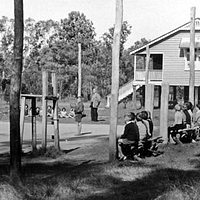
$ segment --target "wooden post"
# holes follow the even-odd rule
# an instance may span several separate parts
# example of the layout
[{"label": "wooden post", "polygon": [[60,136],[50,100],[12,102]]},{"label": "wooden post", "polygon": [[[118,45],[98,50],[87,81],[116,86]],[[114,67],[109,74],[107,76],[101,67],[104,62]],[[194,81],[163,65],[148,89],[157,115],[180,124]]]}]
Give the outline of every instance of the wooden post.
[{"label": "wooden post", "polygon": [[36,128],[36,97],[32,97],[31,101],[32,113],[32,148],[34,152],[37,148],[37,143]]},{"label": "wooden post", "polygon": [[145,109],[146,111],[150,111],[152,118],[153,118],[154,102],[154,85],[152,84],[147,84],[145,87]]},{"label": "wooden post", "polygon": [[[59,149],[60,149],[59,140],[59,128],[58,113],[58,100],[53,100],[53,105],[54,111],[53,115],[54,121],[54,143],[56,148]],[[53,72],[52,75],[53,92],[53,96],[56,97],[57,97],[58,92],[57,91],[57,77],[55,72]]]},{"label": "wooden post", "polygon": [[81,93],[82,80],[82,76],[81,61],[81,45],[82,44],[78,43],[78,96],[81,96],[82,91]]},{"label": "wooden post", "polygon": [[25,108],[26,98],[25,97],[21,97],[21,103],[20,118],[20,129],[21,135],[20,133],[21,137],[21,149],[23,144],[23,140],[24,126],[24,122],[25,112]]},{"label": "wooden post", "polygon": [[133,109],[136,109],[136,85],[133,85],[133,90],[132,101],[133,107],[132,105]]},{"label": "wooden post", "polygon": [[199,93],[198,95],[199,88],[197,87],[195,87],[195,105],[199,104],[198,103]]},{"label": "wooden post", "polygon": [[189,86],[189,100],[194,106],[194,94],[195,78],[195,61],[194,63],[195,55],[195,13],[196,9],[197,8],[193,7],[191,9],[191,16],[190,33],[190,69]]},{"label": "wooden post", "polygon": [[109,159],[110,161],[114,161],[117,157],[117,133],[118,105],[119,85],[119,66],[120,46],[120,42],[121,30],[123,14],[123,0],[116,0],[116,7],[115,24],[112,53],[112,77],[111,96],[111,102],[110,117],[110,121],[109,140]]},{"label": "wooden post", "polygon": [[168,139],[168,106],[169,90],[169,84],[167,83],[162,83],[161,99],[161,103],[160,118],[160,136],[162,136],[164,140],[164,143],[167,143]]},{"label": "wooden post", "polygon": [[[147,45],[146,50],[146,64],[145,79],[145,85],[147,85],[149,81],[149,70],[150,58],[150,54],[149,45]],[[146,91],[146,88],[145,89]]]},{"label": "wooden post", "polygon": [[[149,103],[149,95],[151,96],[151,87],[148,85],[149,81],[149,68],[150,58],[150,54],[149,45],[147,45],[146,50],[146,64],[145,79],[145,110],[148,108],[146,107],[150,108]],[[149,89],[150,91],[148,91]],[[148,107],[147,105],[148,103]]]},{"label": "wooden post", "polygon": [[48,102],[45,98],[47,97],[48,93],[48,74],[46,70],[43,70],[42,73],[42,146],[45,150],[46,149],[47,143],[47,102]]}]

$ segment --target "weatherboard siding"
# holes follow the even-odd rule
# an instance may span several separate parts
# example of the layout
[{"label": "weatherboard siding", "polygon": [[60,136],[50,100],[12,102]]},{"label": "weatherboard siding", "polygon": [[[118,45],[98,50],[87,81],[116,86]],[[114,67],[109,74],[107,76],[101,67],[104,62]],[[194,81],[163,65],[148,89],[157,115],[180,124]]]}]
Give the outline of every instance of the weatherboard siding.
[{"label": "weatherboard siding", "polygon": [[[185,61],[183,56],[183,54],[181,58],[180,53],[181,55],[181,49],[179,48],[181,39],[183,37],[190,37],[190,33],[188,32],[180,32],[175,35],[169,37],[159,43],[155,44],[152,46],[150,46],[150,52],[153,53],[163,53],[163,82],[167,82],[171,85],[189,85],[189,70],[185,70]],[[199,69],[198,72],[196,69],[195,74],[195,85],[199,86],[200,84],[200,73]],[[195,37],[200,37],[200,33],[196,33]]]}]

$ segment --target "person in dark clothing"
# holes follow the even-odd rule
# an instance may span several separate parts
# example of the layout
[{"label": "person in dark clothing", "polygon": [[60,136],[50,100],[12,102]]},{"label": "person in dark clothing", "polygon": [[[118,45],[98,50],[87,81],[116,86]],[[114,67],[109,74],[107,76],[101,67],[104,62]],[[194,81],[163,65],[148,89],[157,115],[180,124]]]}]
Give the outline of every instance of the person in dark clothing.
[{"label": "person in dark clothing", "polygon": [[96,121],[97,123],[98,119],[98,109],[101,101],[101,97],[100,96],[97,92],[97,90],[95,87],[93,90],[93,96],[92,94],[90,109],[91,107],[91,121]]},{"label": "person in dark clothing", "polygon": [[187,105],[185,103],[182,107],[183,112],[184,116],[184,123],[186,128],[191,128],[191,123],[192,119],[191,121],[191,116],[189,112],[188,111]]},{"label": "person in dark clothing", "polygon": [[[118,138],[118,146],[119,160],[126,160],[127,157],[123,154],[122,147],[124,145],[128,145],[132,144],[136,146],[136,147],[138,146],[139,138],[139,131],[135,121],[135,114],[132,112],[131,112],[125,115],[125,123],[126,123],[123,134],[121,136],[119,140]],[[137,156],[135,155],[135,159],[136,158]]]}]

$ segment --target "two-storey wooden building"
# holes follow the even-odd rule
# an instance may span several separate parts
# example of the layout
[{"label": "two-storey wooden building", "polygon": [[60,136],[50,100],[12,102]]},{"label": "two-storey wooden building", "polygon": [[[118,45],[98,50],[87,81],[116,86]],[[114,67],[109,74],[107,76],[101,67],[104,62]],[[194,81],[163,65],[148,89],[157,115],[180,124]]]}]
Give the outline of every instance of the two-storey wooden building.
[{"label": "two-storey wooden building", "polygon": [[[165,82],[169,83],[170,87],[170,100],[174,100],[176,99],[186,101],[188,100],[189,86],[189,80],[190,72],[189,68],[190,48],[190,22],[189,22],[153,40],[146,45],[130,53],[134,56],[134,76],[133,85],[145,85],[145,72],[146,52],[146,48],[149,44],[150,54],[149,79],[149,83],[155,84],[155,94],[159,99],[160,87],[161,83]],[[199,99],[199,95],[200,77],[200,18],[196,18],[195,21],[195,97],[196,103]],[[181,93],[184,94],[181,98]]]}]

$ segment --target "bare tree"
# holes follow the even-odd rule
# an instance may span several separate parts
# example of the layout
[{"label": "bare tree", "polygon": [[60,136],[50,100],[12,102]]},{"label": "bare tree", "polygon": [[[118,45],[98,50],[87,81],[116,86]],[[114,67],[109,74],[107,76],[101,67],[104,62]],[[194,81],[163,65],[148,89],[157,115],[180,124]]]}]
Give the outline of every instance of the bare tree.
[{"label": "bare tree", "polygon": [[112,55],[112,79],[111,98],[111,103],[110,118],[110,122],[109,141],[109,160],[112,161],[116,159],[116,139],[117,133],[118,105],[119,84],[119,66],[120,46],[120,41],[121,29],[123,17],[123,0],[116,0],[116,10],[115,25],[113,42]]},{"label": "bare tree", "polygon": [[20,178],[21,166],[21,155],[20,134],[20,102],[21,80],[22,69],[23,59],[23,0],[14,0],[14,15],[15,19],[14,30],[14,64],[12,70],[11,80],[10,91],[10,176],[11,180],[19,182]]}]

